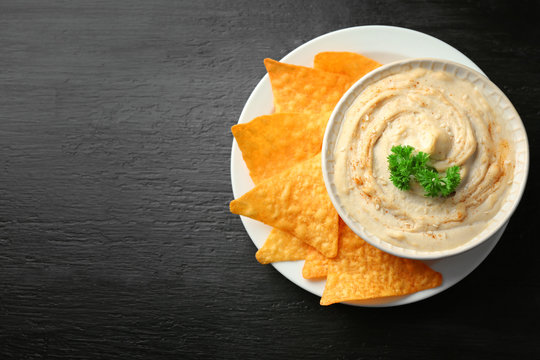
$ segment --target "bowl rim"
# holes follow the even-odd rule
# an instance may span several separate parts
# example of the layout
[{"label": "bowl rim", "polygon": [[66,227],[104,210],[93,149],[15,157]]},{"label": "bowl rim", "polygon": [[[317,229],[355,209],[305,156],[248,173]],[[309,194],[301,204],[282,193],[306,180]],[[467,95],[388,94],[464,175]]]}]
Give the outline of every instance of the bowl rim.
[{"label": "bowl rim", "polygon": [[[496,234],[497,231],[507,223],[521,201],[526,185],[530,163],[529,145],[526,130],[520,117],[514,106],[505,94],[490,80],[483,74],[460,63],[436,58],[411,58],[386,64],[372,71],[354,83],[341,98],[335,107],[329,119],[324,135],[322,147],[322,171],[325,184],[328,194],[341,219],[359,236],[367,242],[383,251],[400,257],[423,260],[433,260],[461,254],[483,243]],[[500,109],[500,103],[505,102],[505,111],[510,111],[517,125],[517,131],[521,132],[524,145],[520,147],[523,152],[523,167],[521,181],[517,192],[509,202],[508,198],[511,194],[507,192],[505,200],[499,211],[482,231],[468,241],[454,248],[433,251],[425,250],[418,250],[397,246],[369,233],[365,228],[350,216],[341,205],[338,194],[333,185],[333,160],[331,154],[335,148],[330,148],[339,137],[343,118],[358,96],[368,85],[385,77],[399,72],[406,67],[410,69],[417,67],[447,71],[447,67],[454,68],[456,74],[458,70],[465,71],[467,77],[471,75],[483,84],[481,91],[486,98],[496,94],[500,100],[498,104],[490,103]],[[511,207],[504,210],[504,215],[495,222],[493,221],[503,209],[507,203],[511,203]],[[490,94],[486,95],[486,88],[494,91]],[[514,169],[514,177],[517,172],[517,163]],[[517,144],[514,144],[516,153],[517,160]]]}]

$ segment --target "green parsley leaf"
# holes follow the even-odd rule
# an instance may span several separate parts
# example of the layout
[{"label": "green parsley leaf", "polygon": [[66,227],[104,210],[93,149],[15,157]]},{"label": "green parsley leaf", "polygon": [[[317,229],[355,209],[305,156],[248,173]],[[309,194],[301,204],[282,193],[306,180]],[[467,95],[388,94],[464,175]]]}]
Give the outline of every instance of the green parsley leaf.
[{"label": "green parsley leaf", "polygon": [[414,177],[424,189],[426,197],[448,196],[454,192],[461,180],[458,166],[453,166],[447,169],[445,175],[442,179],[438,172],[432,167],[428,165],[430,158],[429,154],[422,152],[412,156],[414,149],[412,146],[392,146],[391,153],[388,157],[389,170],[391,174],[390,179],[395,186],[401,190],[410,190],[410,180]]},{"label": "green parsley leaf", "polygon": [[410,186],[410,178],[413,173],[413,162],[411,156],[414,147],[408,146],[394,146],[391,150],[392,154],[388,156],[389,167],[391,174],[390,179],[395,186],[402,190],[409,190]]},{"label": "green parsley leaf", "polygon": [[437,197],[441,191],[441,182],[439,178],[439,174],[435,171],[431,169],[427,168],[423,168],[418,171],[415,175],[416,179],[425,190],[425,196],[433,197]]},{"label": "green parsley leaf", "polygon": [[458,166],[452,166],[446,170],[446,176],[442,179],[443,185],[441,191],[443,196],[447,196],[454,192],[461,180],[459,170],[460,170]]}]

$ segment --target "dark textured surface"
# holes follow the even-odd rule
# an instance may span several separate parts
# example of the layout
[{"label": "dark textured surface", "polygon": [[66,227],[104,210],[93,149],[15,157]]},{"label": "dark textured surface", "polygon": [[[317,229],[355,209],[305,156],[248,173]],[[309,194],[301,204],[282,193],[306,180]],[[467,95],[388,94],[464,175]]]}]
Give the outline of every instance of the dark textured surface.
[{"label": "dark textured surface", "polygon": [[[0,358],[55,358],[78,359],[113,358],[305,358],[539,358],[540,285],[538,231],[538,175],[540,95],[538,2],[444,1],[301,1],[289,2],[213,1],[1,1],[0,7]],[[477,63],[514,103],[528,129],[532,165],[525,197],[499,244],[483,264],[460,284],[426,301],[398,308],[367,309],[344,306],[319,307],[318,298],[292,284],[269,266],[259,266],[254,257],[255,250],[238,217],[228,213],[228,203],[232,198],[229,169],[232,137],[230,131],[251,91],[265,72],[261,60],[266,57],[280,58],[307,40],[330,31],[353,25],[384,24],[406,27],[428,33],[456,47]]]}]

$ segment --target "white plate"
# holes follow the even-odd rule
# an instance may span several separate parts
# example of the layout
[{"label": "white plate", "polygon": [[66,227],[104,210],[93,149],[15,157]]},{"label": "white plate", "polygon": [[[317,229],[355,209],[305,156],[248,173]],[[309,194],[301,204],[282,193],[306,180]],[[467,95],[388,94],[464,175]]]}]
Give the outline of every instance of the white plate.
[{"label": "white plate", "polygon": [[[348,51],[360,53],[384,64],[402,59],[426,57],[439,58],[457,62],[483,73],[470,59],[451,46],[431,36],[408,29],[386,26],[362,26],[335,31],[316,38],[300,46],[280,60],[287,63],[306,66],[313,66],[313,59],[316,54],[323,51]],[[465,253],[444,259],[425,261],[429,266],[443,275],[443,284],[435,289],[426,290],[405,296],[385,298],[347,303],[360,306],[383,307],[401,305],[418,301],[442,292],[455,284],[472,272],[487,256],[499,240],[507,225],[505,225],[487,241]],[[250,122],[254,117],[273,113],[273,99],[270,82],[266,74],[255,88],[245,105],[239,119],[239,123]],[[231,157],[231,177],[234,197],[238,198],[254,186],[237,144],[233,141]],[[291,262],[281,262],[272,264],[280,273],[297,285],[318,296],[322,296],[325,280],[315,281],[304,279],[301,274],[304,261],[295,261]],[[257,248],[261,248],[272,227],[245,217],[241,217],[246,230]]]}]

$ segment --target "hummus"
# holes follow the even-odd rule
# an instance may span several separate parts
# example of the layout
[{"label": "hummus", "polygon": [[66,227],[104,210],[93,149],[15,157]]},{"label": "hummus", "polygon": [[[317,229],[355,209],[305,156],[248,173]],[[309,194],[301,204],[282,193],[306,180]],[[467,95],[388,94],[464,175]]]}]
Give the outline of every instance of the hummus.
[{"label": "hummus", "polygon": [[[370,233],[385,241],[404,248],[432,251],[451,249],[469,241],[486,227],[489,221],[499,210],[513,179],[513,149],[509,140],[505,138],[506,130],[500,114],[496,112],[474,84],[458,78],[449,73],[418,68],[388,76],[369,85],[355,100],[345,115],[334,151],[334,176],[337,193],[345,210]],[[460,166],[461,182],[454,194],[447,197],[428,198],[424,196],[424,189],[415,181],[411,181],[411,190],[401,191],[391,183],[387,158],[393,145],[409,145],[430,155],[430,165],[442,173],[450,166]]]}]

